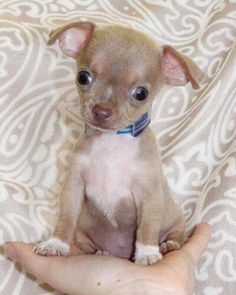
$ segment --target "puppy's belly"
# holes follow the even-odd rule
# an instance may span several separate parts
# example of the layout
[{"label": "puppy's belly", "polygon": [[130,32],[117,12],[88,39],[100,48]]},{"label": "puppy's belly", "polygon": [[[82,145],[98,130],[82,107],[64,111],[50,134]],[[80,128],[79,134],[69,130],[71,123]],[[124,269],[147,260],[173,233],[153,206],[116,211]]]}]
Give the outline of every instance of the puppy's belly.
[{"label": "puppy's belly", "polygon": [[114,256],[129,259],[133,257],[134,251],[133,243],[134,239],[134,235],[133,232],[128,232],[116,230],[106,230],[100,227],[96,226],[97,227],[90,228],[87,233],[86,233],[93,243],[98,250],[100,250],[105,251]]},{"label": "puppy's belly", "polygon": [[134,247],[136,227],[136,213],[134,204],[130,201],[125,200],[119,203],[117,207],[116,213],[114,216],[113,223],[115,219],[115,224],[111,223],[107,217],[91,202],[87,198],[83,205],[82,211],[80,217],[78,227],[79,231],[82,231],[89,239],[93,244],[95,249],[105,251],[114,256],[125,258],[132,258],[134,251]]}]

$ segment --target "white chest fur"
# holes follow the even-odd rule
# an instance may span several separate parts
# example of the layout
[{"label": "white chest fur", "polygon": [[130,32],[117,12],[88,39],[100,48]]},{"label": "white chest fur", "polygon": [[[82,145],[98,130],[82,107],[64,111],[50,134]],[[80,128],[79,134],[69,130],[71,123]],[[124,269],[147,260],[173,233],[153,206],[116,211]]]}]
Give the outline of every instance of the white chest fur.
[{"label": "white chest fur", "polygon": [[116,206],[125,199],[132,200],[132,191],[131,193],[132,180],[138,169],[137,155],[139,150],[140,137],[133,137],[129,135],[120,135],[105,133],[100,136],[92,139],[89,151],[79,155],[79,159],[83,164],[85,168],[86,194],[89,199],[92,200],[96,207],[105,214],[112,224],[116,227],[116,222],[114,218],[115,214]]}]

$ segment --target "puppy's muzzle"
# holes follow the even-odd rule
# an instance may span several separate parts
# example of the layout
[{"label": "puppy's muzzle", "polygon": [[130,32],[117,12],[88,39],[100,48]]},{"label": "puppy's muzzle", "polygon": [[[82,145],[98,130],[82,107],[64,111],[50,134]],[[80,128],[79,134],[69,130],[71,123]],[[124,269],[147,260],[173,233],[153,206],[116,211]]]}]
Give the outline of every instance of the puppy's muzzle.
[{"label": "puppy's muzzle", "polygon": [[107,107],[102,107],[98,105],[95,105],[92,109],[92,115],[95,121],[99,123],[103,123],[104,122],[109,118],[111,117],[112,113],[112,109]]}]

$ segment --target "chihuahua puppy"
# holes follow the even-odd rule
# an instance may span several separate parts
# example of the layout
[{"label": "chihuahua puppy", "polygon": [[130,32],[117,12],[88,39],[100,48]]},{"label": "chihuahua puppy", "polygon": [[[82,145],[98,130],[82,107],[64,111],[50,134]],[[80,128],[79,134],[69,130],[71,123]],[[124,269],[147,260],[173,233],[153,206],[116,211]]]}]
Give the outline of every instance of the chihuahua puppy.
[{"label": "chihuahua puppy", "polygon": [[203,73],[192,60],[167,45],[161,46],[144,34],[133,29],[114,25],[99,27],[89,22],[75,22],[58,29],[51,33],[48,43],[52,44],[58,38],[60,47],[66,55],[74,58],[77,65],[76,83],[80,100],[81,114],[85,124],[85,134],[79,140],[75,148],[66,180],[61,192],[60,207],[57,224],[53,235],[50,239],[36,245],[34,250],[38,255],[69,255],[71,245],[75,243],[86,253],[107,254],[134,260],[138,264],[146,265],[155,263],[161,259],[163,254],[180,248],[184,240],[185,221],[179,207],[172,198],[162,170],[161,156],[156,138],[149,127],[151,106],[163,84],[184,85],[190,81],[194,89],[198,87]]}]

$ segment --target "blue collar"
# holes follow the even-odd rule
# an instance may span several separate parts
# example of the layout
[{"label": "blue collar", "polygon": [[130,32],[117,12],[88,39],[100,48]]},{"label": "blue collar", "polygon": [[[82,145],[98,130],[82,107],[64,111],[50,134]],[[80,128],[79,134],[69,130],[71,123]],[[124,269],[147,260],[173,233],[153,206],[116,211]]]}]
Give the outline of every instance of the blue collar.
[{"label": "blue collar", "polygon": [[124,129],[118,130],[117,129],[116,134],[130,134],[134,137],[136,137],[150,124],[151,120],[149,112],[146,112],[134,123],[130,125]]}]

